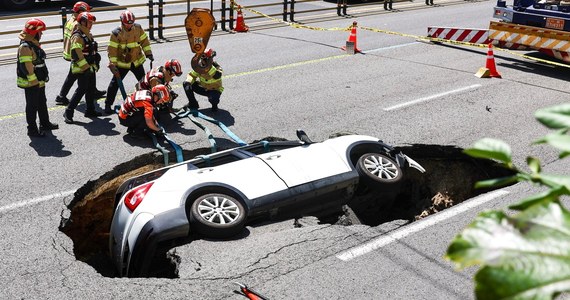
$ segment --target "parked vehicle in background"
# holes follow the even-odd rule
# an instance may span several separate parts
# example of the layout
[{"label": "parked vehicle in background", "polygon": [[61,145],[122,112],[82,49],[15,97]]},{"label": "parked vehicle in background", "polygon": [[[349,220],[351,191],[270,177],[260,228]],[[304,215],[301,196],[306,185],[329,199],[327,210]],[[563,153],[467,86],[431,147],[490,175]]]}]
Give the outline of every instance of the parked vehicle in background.
[{"label": "parked vehicle in background", "polygon": [[293,214],[297,216],[322,212],[334,207],[340,207],[358,195],[371,192],[385,200],[398,193],[406,173],[413,167],[423,173],[425,169],[412,159],[377,138],[359,135],[347,135],[329,139],[322,142],[312,142],[302,131],[298,131],[299,141],[264,141],[202,156],[129,179],[118,188],[115,198],[115,210],[110,230],[109,245],[111,256],[119,276],[145,276],[158,244],[196,234],[211,238],[227,238],[240,233],[248,221],[261,218],[276,218]]}]

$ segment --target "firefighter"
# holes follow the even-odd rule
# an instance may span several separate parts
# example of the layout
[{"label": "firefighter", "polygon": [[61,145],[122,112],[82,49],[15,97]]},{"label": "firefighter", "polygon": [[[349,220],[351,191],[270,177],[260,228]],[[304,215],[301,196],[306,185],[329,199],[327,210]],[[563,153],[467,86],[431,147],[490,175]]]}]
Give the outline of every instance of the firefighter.
[{"label": "firefighter", "polygon": [[165,85],[169,88],[170,94],[170,100],[167,105],[159,106],[159,111],[165,111],[173,113],[176,111],[172,106],[174,101],[179,95],[173,91],[169,83],[173,81],[174,76],[180,77],[182,74],[182,69],[181,65],[179,61],[175,59],[171,59],[166,61],[164,65],[155,68],[146,73],[145,77],[137,84],[137,90],[149,90],[153,87],[159,84]]},{"label": "firefighter", "polygon": [[91,29],[96,19],[92,13],[88,12],[82,12],[77,19],[77,28],[73,33],[71,39],[71,72],[77,76],[78,86],[69,102],[68,106],[64,113],[64,119],[65,123],[72,124],[74,123],[73,117],[75,109],[83,96],[85,96],[86,108],[84,115],[89,118],[101,116],[101,112],[96,111],[95,106],[95,75],[98,70],[101,57],[97,50],[98,46],[91,33]]},{"label": "firefighter", "polygon": [[218,105],[220,101],[220,97],[224,89],[222,85],[222,74],[223,70],[219,64],[212,59],[216,56],[216,52],[212,48],[207,48],[200,58],[200,64],[207,65],[211,65],[211,67],[203,73],[199,73],[194,70],[188,73],[187,77],[183,85],[184,89],[189,101],[185,108],[188,108],[192,110],[196,110],[200,107],[193,93],[196,93],[207,97],[212,106],[212,112],[218,111]]},{"label": "firefighter", "polygon": [[140,137],[145,133],[154,133],[160,135],[165,133],[159,125],[156,119],[156,108],[158,105],[162,105],[170,101],[170,93],[167,86],[160,84],[148,90],[139,90],[126,99],[119,110],[119,123],[122,125],[127,127],[127,132],[136,137]]},{"label": "firefighter", "polygon": [[[70,43],[72,34],[77,28],[77,16],[82,12],[90,12],[91,8],[88,4],[82,1],[77,1],[72,9],[72,14],[69,19],[66,23],[64,27],[63,52],[63,58],[70,63],[71,59],[71,43]],[[68,105],[69,103],[67,96],[71,88],[77,79],[77,76],[71,72],[71,67],[57,97],[55,101],[57,105]],[[96,99],[103,97],[107,91],[96,91],[95,95]]]},{"label": "firefighter", "polygon": [[[58,125],[50,122],[47,106],[47,100],[45,92],[45,83],[49,81],[49,76],[47,67],[45,63],[46,53],[42,50],[39,42],[43,32],[46,28],[45,22],[37,18],[32,18],[27,21],[23,30],[19,35],[20,43],[17,54],[17,85],[25,90],[27,131],[28,136],[35,137],[41,137],[45,136],[44,131],[59,129]],[[36,116],[38,116],[40,125],[39,130],[36,121]]]},{"label": "firefighter", "polygon": [[120,14],[121,26],[113,30],[110,36],[110,42],[108,47],[109,67],[114,74],[107,90],[107,95],[105,103],[105,114],[113,114],[112,106],[118,90],[118,81],[115,76],[119,75],[122,80],[130,70],[139,82],[145,76],[145,72],[143,64],[147,57],[150,61],[154,61],[149,40],[143,28],[137,23],[135,23],[135,15],[131,12],[127,10]]}]

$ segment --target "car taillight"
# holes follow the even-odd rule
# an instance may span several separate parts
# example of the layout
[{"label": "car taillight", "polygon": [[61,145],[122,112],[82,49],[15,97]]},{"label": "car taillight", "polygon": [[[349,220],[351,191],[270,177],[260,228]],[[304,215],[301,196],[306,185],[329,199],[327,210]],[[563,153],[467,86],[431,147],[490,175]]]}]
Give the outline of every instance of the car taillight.
[{"label": "car taillight", "polygon": [[150,182],[145,184],[144,184],[135,188],[130,191],[129,191],[125,197],[124,202],[128,209],[132,212],[136,209],[139,204],[141,203],[149,189],[150,189],[154,182]]}]

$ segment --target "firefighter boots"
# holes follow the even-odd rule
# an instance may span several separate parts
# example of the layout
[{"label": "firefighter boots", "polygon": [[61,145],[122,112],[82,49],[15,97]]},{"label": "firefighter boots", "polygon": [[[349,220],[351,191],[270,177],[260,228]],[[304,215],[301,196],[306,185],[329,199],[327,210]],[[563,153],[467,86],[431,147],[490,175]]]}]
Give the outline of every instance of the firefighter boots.
[{"label": "firefighter boots", "polygon": [[74,111],[70,109],[66,109],[64,112],[63,116],[64,118],[64,122],[68,124],[72,124],[74,123],[73,118]]},{"label": "firefighter boots", "polygon": [[56,105],[60,105],[67,106],[69,104],[69,100],[64,96],[59,96],[59,94],[56,98],[55,103],[56,101]]}]

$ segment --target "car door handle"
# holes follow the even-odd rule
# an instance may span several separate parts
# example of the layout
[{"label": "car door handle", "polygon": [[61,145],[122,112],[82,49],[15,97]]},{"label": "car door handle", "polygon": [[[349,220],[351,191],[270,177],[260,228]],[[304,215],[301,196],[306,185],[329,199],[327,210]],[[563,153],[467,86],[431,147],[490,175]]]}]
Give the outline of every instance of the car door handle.
[{"label": "car door handle", "polygon": [[281,155],[272,155],[270,156],[269,156],[265,159],[268,160],[273,160],[281,157]]},{"label": "car door handle", "polygon": [[209,169],[203,169],[197,172],[199,174],[200,174],[213,171],[215,169],[211,168],[207,168]]}]

